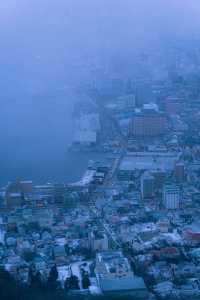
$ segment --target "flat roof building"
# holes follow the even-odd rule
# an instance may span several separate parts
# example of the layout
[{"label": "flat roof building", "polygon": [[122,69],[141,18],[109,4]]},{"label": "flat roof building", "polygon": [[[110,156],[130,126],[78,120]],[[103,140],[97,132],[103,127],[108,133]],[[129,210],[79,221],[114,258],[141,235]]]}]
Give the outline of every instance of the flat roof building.
[{"label": "flat roof building", "polygon": [[148,108],[134,114],[130,124],[129,132],[130,136],[139,137],[153,137],[160,136],[164,134],[166,129],[166,118],[165,114],[160,112],[153,109]]},{"label": "flat roof building", "polygon": [[105,295],[110,296],[131,296],[135,299],[145,299],[148,295],[147,289],[145,284],[142,278],[134,275],[132,271],[129,263],[127,259],[123,255],[121,251],[107,251],[105,252],[101,252],[97,254],[96,261],[96,268],[95,270],[98,283],[101,290]]},{"label": "flat roof building", "polygon": [[174,168],[175,164],[179,157],[179,153],[163,152],[134,152],[136,153],[131,153],[126,156],[125,157],[122,161],[119,168],[119,171],[124,171],[145,170],[156,170],[158,169],[163,170],[167,170],[172,171]]}]

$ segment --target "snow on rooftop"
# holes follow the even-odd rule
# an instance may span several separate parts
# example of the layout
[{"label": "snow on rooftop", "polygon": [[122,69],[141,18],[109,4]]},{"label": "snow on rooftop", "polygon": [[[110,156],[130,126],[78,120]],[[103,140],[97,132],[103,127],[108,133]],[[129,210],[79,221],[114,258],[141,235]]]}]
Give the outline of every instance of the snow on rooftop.
[{"label": "snow on rooftop", "polygon": [[100,295],[102,293],[99,287],[95,286],[91,286],[90,285],[89,290],[92,295]]},{"label": "snow on rooftop", "polygon": [[147,104],[145,104],[144,103],[143,108],[149,110],[154,110],[158,112],[159,111],[158,106],[156,103],[151,102]]},{"label": "snow on rooftop", "polygon": [[77,181],[77,185],[79,185],[83,186],[87,185],[91,183],[96,173],[96,171],[94,170],[87,170],[84,175],[82,179],[78,182]]}]

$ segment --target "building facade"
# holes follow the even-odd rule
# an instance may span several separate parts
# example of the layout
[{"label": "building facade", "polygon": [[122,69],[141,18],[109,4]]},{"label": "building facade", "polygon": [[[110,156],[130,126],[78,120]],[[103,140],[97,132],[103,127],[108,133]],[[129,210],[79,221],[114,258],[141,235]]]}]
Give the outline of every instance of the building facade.
[{"label": "building facade", "polygon": [[144,173],[142,177],[141,178],[141,194],[143,199],[150,198],[152,198],[154,195],[154,177],[147,173]]},{"label": "building facade", "polygon": [[163,203],[165,208],[171,210],[179,209],[180,205],[181,193],[179,186],[175,185],[165,185],[163,189]]},{"label": "building facade", "polygon": [[165,133],[166,125],[166,118],[164,114],[159,112],[152,111],[150,112],[141,112],[135,113],[131,121],[129,130],[129,134],[130,136],[139,137],[154,137],[163,135]]}]

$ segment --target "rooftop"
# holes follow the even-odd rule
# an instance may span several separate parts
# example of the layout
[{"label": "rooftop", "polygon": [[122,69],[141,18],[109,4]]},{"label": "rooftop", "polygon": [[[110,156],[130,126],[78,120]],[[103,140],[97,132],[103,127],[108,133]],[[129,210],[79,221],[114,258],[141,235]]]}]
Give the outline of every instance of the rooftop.
[{"label": "rooftop", "polygon": [[135,152],[137,153],[132,153],[128,155],[123,159],[119,168],[120,171],[124,171],[143,170],[154,170],[158,169],[165,170],[172,170],[174,167],[175,162],[178,160],[179,155],[175,153],[176,154],[169,152],[165,153],[161,152],[162,153],[156,152]]},{"label": "rooftop", "polygon": [[120,291],[125,291],[142,290],[146,290],[146,287],[142,278],[136,276],[132,276],[134,277],[111,279],[101,279],[101,288],[103,292]]}]

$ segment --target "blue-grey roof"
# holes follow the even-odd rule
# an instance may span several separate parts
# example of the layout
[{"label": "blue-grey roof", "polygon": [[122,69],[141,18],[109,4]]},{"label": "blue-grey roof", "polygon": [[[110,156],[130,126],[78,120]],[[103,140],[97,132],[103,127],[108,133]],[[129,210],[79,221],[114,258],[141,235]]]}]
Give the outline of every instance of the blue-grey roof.
[{"label": "blue-grey roof", "polygon": [[123,171],[144,170],[154,170],[158,169],[165,170],[171,170],[174,168],[174,164],[175,162],[178,158],[178,154],[170,153],[172,152],[164,153],[160,153],[154,152],[156,153],[150,152],[136,152],[136,153],[129,155],[126,156],[122,161],[119,168],[119,171]]},{"label": "blue-grey roof", "polygon": [[112,279],[102,278],[100,280],[100,286],[103,292],[116,291],[122,291],[141,290],[146,290],[146,287],[144,282],[142,278],[140,277],[135,276],[133,277],[116,278]]}]

